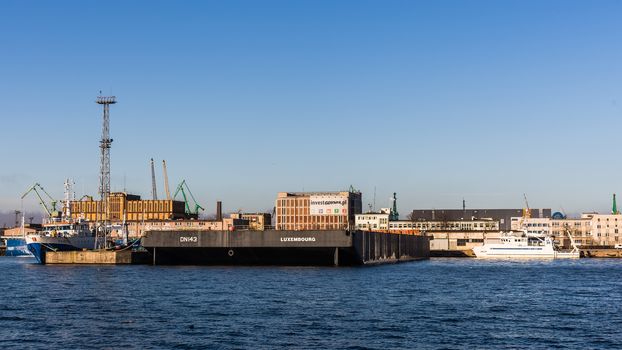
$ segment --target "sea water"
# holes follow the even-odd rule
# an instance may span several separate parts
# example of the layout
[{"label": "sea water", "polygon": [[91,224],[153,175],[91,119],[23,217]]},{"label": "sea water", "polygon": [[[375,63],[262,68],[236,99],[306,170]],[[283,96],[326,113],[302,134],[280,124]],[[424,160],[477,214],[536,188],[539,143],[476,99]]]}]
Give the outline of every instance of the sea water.
[{"label": "sea water", "polygon": [[499,261],[462,258],[442,259],[368,267],[281,267],[133,266],[44,266],[35,264],[32,258],[0,257],[0,347],[55,349],[80,348],[115,349],[127,348],[150,349],[429,349],[579,348],[622,349],[622,260],[610,259]]}]

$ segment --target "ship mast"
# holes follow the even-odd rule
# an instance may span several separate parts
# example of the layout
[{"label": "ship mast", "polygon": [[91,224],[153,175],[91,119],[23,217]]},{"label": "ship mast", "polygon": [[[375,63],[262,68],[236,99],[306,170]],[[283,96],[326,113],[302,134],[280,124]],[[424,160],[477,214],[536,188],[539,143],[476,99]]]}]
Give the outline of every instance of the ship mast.
[{"label": "ship mast", "polygon": [[62,219],[70,220],[71,218],[71,210],[70,205],[72,200],[75,200],[75,192],[71,191],[74,184],[76,184],[72,181],[74,180],[67,178],[64,184],[65,193],[64,191],[64,203],[63,214],[64,218]]}]

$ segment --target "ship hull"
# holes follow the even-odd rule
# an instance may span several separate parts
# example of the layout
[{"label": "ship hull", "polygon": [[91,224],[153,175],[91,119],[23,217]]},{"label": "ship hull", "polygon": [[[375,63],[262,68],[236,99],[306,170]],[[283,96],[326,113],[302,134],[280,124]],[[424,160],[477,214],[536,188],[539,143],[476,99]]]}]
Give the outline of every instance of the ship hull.
[{"label": "ship hull", "polygon": [[95,246],[95,237],[84,236],[66,237],[51,237],[35,235],[30,235],[26,237],[27,246],[28,250],[32,253],[37,261],[42,264],[45,264],[45,256],[47,251],[71,251],[87,249],[93,249]]},{"label": "ship hull", "polygon": [[374,232],[354,231],[283,231],[277,230],[255,231],[154,231],[147,231],[141,240],[141,245],[151,253],[153,264],[212,265],[271,265],[314,266],[359,265],[417,260],[429,258],[429,241],[427,237]]},{"label": "ship hull", "polygon": [[477,258],[490,259],[519,259],[523,258],[528,259],[540,258],[545,259],[574,258],[579,258],[580,256],[578,252],[570,253],[563,253],[555,250],[550,247],[542,246],[544,247],[533,247],[529,246],[525,247],[512,247],[494,246],[490,247],[484,246],[473,247],[473,252]]},{"label": "ship hull", "polygon": [[28,250],[25,238],[6,238],[6,249],[5,254],[6,256],[21,257],[33,257],[32,253]]}]

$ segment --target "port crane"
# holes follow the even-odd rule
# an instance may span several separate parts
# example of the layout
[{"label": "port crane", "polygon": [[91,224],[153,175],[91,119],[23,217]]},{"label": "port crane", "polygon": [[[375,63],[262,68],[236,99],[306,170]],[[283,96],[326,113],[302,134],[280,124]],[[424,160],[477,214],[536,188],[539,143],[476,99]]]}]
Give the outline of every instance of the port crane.
[{"label": "port crane", "polygon": [[169,187],[168,176],[167,172],[166,161],[164,160],[162,161],[163,165],[163,171],[164,183],[166,195],[167,200],[171,200],[170,192]]},{"label": "port crane", "polygon": [[[173,198],[175,198],[181,192],[185,205],[185,209],[187,214],[198,215],[199,209],[206,210],[201,206],[199,205],[194,197],[187,184],[185,179],[178,185]],[[190,207],[187,196],[186,191],[194,202],[194,212]]]},{"label": "port crane", "polygon": [[156,180],[154,166],[154,161],[152,157],[150,161],[151,168],[152,186],[152,198],[153,200],[157,200],[157,193]]},{"label": "port crane", "polygon": [[531,218],[531,210],[530,210],[526,194],[524,192],[524,196],[525,206],[526,206],[523,210],[523,216],[526,220],[527,219]]},{"label": "port crane", "polygon": [[[38,183],[36,183],[28,189],[22,196],[21,199],[24,199],[29,193],[34,191],[38,198],[41,205],[46,213],[51,217],[56,213],[56,206],[57,200],[53,199],[45,189]],[[45,194],[49,199],[51,203],[52,210],[49,209],[44,200],[39,192],[39,190]]]}]

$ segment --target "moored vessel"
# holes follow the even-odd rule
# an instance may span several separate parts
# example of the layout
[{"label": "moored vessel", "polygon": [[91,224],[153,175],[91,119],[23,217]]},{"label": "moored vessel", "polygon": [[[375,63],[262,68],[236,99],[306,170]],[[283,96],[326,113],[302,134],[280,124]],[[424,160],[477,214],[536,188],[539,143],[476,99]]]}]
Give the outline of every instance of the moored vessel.
[{"label": "moored vessel", "polygon": [[20,229],[20,236],[14,237],[5,237],[5,243],[6,247],[5,256],[20,257],[32,257],[32,253],[28,250],[25,238],[25,220],[23,216],[22,217]]},{"label": "moored vessel", "polygon": [[90,230],[88,223],[84,222],[60,221],[53,221],[43,224],[43,229],[35,234],[30,234],[26,236],[26,241],[28,249],[34,256],[39,263],[45,264],[45,253],[48,251],[66,251],[88,249],[93,249],[103,245],[103,238],[97,238],[94,230]]},{"label": "moored vessel", "polygon": [[65,184],[65,205],[62,212],[50,211],[44,206],[49,216],[42,225],[42,229],[33,234],[28,234],[25,238],[28,251],[31,252],[39,263],[45,264],[45,256],[47,251],[71,251],[87,249],[96,249],[104,246],[105,240],[103,236],[98,236],[96,230],[90,228],[87,221],[72,219],[70,211],[71,182],[68,178]]},{"label": "moored vessel", "polygon": [[477,258],[572,258],[579,258],[580,254],[579,249],[575,245],[573,237],[569,234],[572,244],[573,250],[566,252],[560,250],[554,243],[553,237],[549,236],[542,237],[538,236],[532,236],[524,232],[519,234],[513,233],[507,233],[502,236],[499,243],[492,243],[486,242],[481,246],[474,247],[473,251]]},{"label": "moored vessel", "polygon": [[31,257],[32,253],[28,250],[25,238],[17,237],[10,237],[6,239],[6,249],[5,254],[6,256],[21,257]]}]

